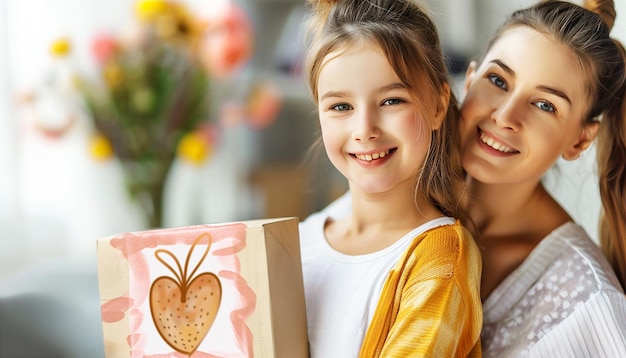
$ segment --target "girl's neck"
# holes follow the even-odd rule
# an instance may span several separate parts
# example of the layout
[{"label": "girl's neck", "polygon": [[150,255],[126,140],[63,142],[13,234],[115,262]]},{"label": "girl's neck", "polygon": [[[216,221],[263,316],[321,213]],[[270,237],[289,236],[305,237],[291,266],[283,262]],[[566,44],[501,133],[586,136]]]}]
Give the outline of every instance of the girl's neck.
[{"label": "girl's neck", "polygon": [[415,201],[415,193],[413,188],[403,190],[377,194],[368,194],[357,191],[351,190],[353,213],[351,219],[356,228],[369,228],[376,227],[394,229],[406,227],[412,229],[422,223],[437,217],[441,217],[442,213],[426,198],[419,198]]},{"label": "girl's neck", "polygon": [[441,217],[442,213],[431,203],[425,198],[419,199],[416,207],[415,195],[411,187],[404,190],[397,190],[384,193],[370,194],[351,189],[352,203],[352,214],[344,219],[327,223],[325,233],[328,242],[337,250],[344,253],[353,255],[371,253],[382,249],[394,243],[415,228],[433,219]]}]

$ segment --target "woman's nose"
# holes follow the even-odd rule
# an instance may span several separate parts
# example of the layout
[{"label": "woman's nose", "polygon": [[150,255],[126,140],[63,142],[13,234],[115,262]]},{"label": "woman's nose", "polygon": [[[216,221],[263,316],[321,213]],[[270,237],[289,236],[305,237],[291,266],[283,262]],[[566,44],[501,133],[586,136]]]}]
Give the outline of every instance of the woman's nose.
[{"label": "woman's nose", "polygon": [[496,105],[491,114],[491,118],[499,128],[516,132],[521,128],[521,117],[523,114],[522,108],[520,105],[520,100],[512,96],[510,96],[496,103]]}]

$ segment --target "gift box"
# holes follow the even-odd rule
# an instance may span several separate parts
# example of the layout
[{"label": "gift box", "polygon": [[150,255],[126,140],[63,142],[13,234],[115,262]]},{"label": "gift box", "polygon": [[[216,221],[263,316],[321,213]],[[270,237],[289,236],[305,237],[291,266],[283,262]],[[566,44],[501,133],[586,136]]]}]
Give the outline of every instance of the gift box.
[{"label": "gift box", "polygon": [[297,218],[280,218],[151,230],[120,234],[97,241],[98,273],[105,351],[107,357],[304,357],[308,356],[305,306]]}]

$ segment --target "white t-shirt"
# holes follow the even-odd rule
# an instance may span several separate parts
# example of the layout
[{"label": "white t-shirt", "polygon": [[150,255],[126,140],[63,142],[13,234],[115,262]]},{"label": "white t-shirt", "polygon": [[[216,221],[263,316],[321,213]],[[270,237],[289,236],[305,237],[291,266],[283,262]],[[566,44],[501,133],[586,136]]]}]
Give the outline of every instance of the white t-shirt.
[{"label": "white t-shirt", "polygon": [[626,357],[626,298],[613,272],[598,246],[590,239],[582,227],[570,222],[558,228],[541,241],[523,263],[498,286],[484,302],[484,323],[482,337],[483,357]]},{"label": "white t-shirt", "polygon": [[414,238],[423,232],[432,228],[456,223],[453,218],[443,217],[428,222],[413,230],[392,245],[380,251],[363,255],[347,255],[334,250],[327,241],[324,234],[324,224],[329,216],[326,210],[310,216],[300,224],[300,235],[310,351],[312,358],[327,358],[338,357],[342,358],[357,357],[365,334],[378,303],[381,290],[389,272]]}]

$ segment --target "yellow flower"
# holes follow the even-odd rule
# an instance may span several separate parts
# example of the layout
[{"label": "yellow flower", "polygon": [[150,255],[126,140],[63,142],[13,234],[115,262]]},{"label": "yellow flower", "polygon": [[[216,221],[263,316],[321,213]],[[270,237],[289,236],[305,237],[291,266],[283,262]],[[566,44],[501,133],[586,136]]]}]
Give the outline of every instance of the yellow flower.
[{"label": "yellow flower", "polygon": [[185,5],[175,1],[165,0],[139,0],[136,5],[136,14],[140,21],[151,28],[159,38],[168,41],[193,41],[198,32],[197,25],[194,18],[188,11]]},{"label": "yellow flower", "polygon": [[70,53],[71,48],[70,41],[66,38],[60,38],[60,39],[53,41],[50,47],[50,53],[55,57],[63,57]]},{"label": "yellow flower", "polygon": [[149,21],[162,14],[168,12],[169,6],[168,2],[161,0],[139,0],[136,4],[136,12],[140,19],[145,21]]},{"label": "yellow flower", "polygon": [[130,101],[134,109],[138,112],[144,114],[150,113],[155,105],[156,96],[150,88],[146,86],[141,86],[134,89],[131,93]]},{"label": "yellow flower", "polygon": [[155,20],[155,26],[156,32],[159,37],[163,39],[168,39],[172,38],[177,35],[178,29],[178,25],[176,17],[172,14],[162,14],[159,18]]},{"label": "yellow flower", "polygon": [[108,159],[113,156],[113,148],[109,140],[104,136],[100,134],[97,134],[91,137],[90,144],[90,153],[93,158],[99,161],[103,161]]},{"label": "yellow flower", "polygon": [[122,70],[118,64],[114,63],[111,63],[104,66],[103,75],[105,81],[110,88],[117,88],[122,82],[124,75]]},{"label": "yellow flower", "polygon": [[201,164],[207,158],[210,153],[211,149],[209,143],[199,134],[195,132],[192,132],[187,134],[183,137],[179,143],[178,148],[178,156],[183,159],[197,165]]}]

